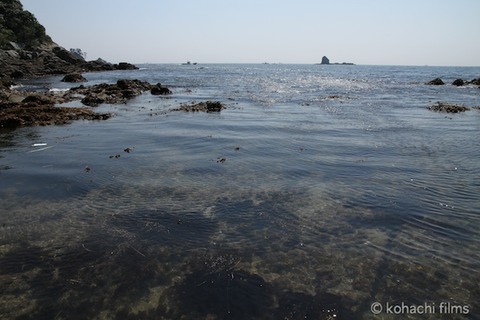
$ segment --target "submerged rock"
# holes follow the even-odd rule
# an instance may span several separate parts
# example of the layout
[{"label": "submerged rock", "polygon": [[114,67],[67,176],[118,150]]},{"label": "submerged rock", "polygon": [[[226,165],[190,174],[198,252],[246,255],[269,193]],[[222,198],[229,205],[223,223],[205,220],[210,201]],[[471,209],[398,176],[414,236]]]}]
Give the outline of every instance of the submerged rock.
[{"label": "submerged rock", "polygon": [[428,85],[443,85],[445,84],[442,80],[441,78],[436,78],[426,83]]},{"label": "submerged rock", "polygon": [[471,109],[467,107],[462,105],[446,103],[440,102],[438,102],[434,105],[429,107],[428,109],[432,111],[438,112],[451,113],[455,113],[464,112],[469,110]]},{"label": "submerged rock", "polygon": [[301,319],[317,319],[321,320],[332,319],[340,319],[339,305],[341,305],[341,297],[326,293],[315,296],[308,295],[308,294],[287,291],[279,298],[279,306],[276,317],[278,319],[300,320]]},{"label": "submerged rock", "polygon": [[213,102],[214,101],[207,101],[205,102],[195,103],[188,105],[182,105],[178,108],[172,110],[175,111],[196,112],[219,112],[224,109],[225,109],[225,107],[221,102],[217,101]]},{"label": "submerged rock", "polygon": [[188,318],[205,319],[268,319],[274,302],[270,286],[262,277],[242,270],[232,270],[231,266],[225,267],[222,265],[218,267],[205,264],[188,275],[182,283],[173,287],[175,298],[179,306],[178,313]]}]

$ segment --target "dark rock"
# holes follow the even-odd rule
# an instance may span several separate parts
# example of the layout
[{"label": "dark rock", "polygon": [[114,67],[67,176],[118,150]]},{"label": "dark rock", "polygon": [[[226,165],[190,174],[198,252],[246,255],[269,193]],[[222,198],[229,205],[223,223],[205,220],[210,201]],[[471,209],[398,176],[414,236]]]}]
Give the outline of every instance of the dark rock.
[{"label": "dark rock", "polygon": [[33,103],[39,105],[52,105],[55,103],[51,99],[43,95],[29,95],[22,100],[22,103],[26,104],[27,103]]},{"label": "dark rock", "polygon": [[447,103],[439,102],[438,102],[434,105],[429,107],[428,109],[432,111],[438,112],[451,113],[455,113],[464,112],[470,110],[468,107],[461,105]]},{"label": "dark rock", "polygon": [[480,87],[480,78],[477,78],[470,81],[467,81],[466,84],[477,85],[479,85]]},{"label": "dark rock", "polygon": [[151,94],[154,95],[168,95],[172,93],[169,88],[162,86],[159,82],[157,85],[153,86],[152,86],[151,90]]},{"label": "dark rock", "polygon": [[77,73],[72,73],[64,76],[64,78],[60,81],[64,82],[75,83],[82,82],[86,82],[87,80],[81,74]]},{"label": "dark rock", "polygon": [[428,85],[443,85],[445,84],[440,78],[436,78],[426,83]]},{"label": "dark rock", "polygon": [[120,70],[134,70],[138,69],[135,65],[125,62],[120,62],[118,65],[114,65],[115,69]]},{"label": "dark rock", "polygon": [[217,102],[208,101],[207,102],[193,103],[195,104],[186,105],[182,105],[178,108],[172,110],[174,111],[178,111],[195,112],[219,112],[224,109],[225,109],[225,107],[221,102],[215,101]]},{"label": "dark rock", "polygon": [[89,106],[97,106],[103,103],[113,104],[124,103],[128,100],[142,94],[143,92],[151,89],[151,84],[138,80],[131,80],[121,79],[115,84],[101,84],[89,87],[81,86],[70,89],[69,94],[81,94],[86,96],[82,99],[82,103]]},{"label": "dark rock", "polygon": [[123,90],[127,89],[140,90],[145,91],[150,89],[151,88],[151,84],[147,82],[136,79],[132,80],[131,80],[122,79],[117,81],[117,87]]},{"label": "dark rock", "polygon": [[452,85],[459,86],[463,86],[465,84],[464,80],[460,79],[455,79],[457,80],[453,81]]},{"label": "dark rock", "polygon": [[99,97],[99,95],[92,93],[90,93],[81,100],[82,103],[87,106],[95,107],[105,102],[105,99]]},{"label": "dark rock", "polygon": [[20,79],[24,77],[24,73],[23,72],[19,70],[17,70],[13,71],[10,75],[10,77],[13,79]]},{"label": "dark rock", "polygon": [[96,60],[92,61],[88,61],[85,66],[85,69],[91,71],[110,71],[115,70],[114,65],[100,58],[99,58]]},{"label": "dark rock", "polygon": [[31,98],[32,102],[12,103],[7,106],[3,105],[0,109],[0,128],[13,128],[27,126],[36,126],[57,125],[66,124],[73,120],[83,119],[88,120],[107,120],[112,115],[105,113],[96,113],[88,109],[83,108],[63,107],[56,107],[52,105],[33,102]]},{"label": "dark rock", "polygon": [[329,59],[325,56],[323,56],[322,59],[321,63],[322,65],[326,65],[330,64],[330,63]]}]

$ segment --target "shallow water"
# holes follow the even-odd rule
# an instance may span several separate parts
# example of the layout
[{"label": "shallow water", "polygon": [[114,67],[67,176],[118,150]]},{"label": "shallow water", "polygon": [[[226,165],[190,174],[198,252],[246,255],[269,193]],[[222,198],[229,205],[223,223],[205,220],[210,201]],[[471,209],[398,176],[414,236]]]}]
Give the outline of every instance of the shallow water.
[{"label": "shallow water", "polygon": [[[472,110],[462,114],[439,114],[425,109],[437,101],[480,106],[480,91],[477,87],[427,86],[423,83],[439,76],[450,83],[456,78],[471,79],[479,77],[480,68],[274,65],[145,65],[141,70],[85,74],[89,85],[131,77],[169,86],[175,94],[166,98],[145,94],[124,105],[98,107],[99,111],[113,112],[116,116],[104,122],[78,121],[66,126],[25,128],[0,133],[0,315],[6,318],[47,319],[109,319],[113,318],[152,319],[326,319],[390,319],[398,316],[387,306],[429,306],[422,319],[480,319],[480,233],[477,227],[480,221],[480,134],[480,111]],[[182,102],[216,100],[226,103],[227,109],[217,114],[171,112]],[[69,86],[55,76],[32,83],[40,87],[63,89]],[[378,301],[383,308],[379,316],[372,313],[371,304]],[[403,318],[417,319],[419,315],[403,309]]]}]

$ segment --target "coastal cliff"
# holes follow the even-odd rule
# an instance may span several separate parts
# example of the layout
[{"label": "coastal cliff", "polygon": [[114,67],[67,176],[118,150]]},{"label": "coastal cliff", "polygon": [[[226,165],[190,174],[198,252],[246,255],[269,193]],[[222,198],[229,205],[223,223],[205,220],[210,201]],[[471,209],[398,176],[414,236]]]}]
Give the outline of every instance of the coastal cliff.
[{"label": "coastal cliff", "polygon": [[128,63],[112,64],[100,59],[93,61],[85,61],[82,56],[64,48],[54,42],[50,36],[46,34],[45,28],[39,23],[33,14],[25,10],[19,0],[3,0],[0,4],[0,89],[9,87],[16,79],[29,78],[53,74],[66,74],[74,72],[97,71],[103,71],[121,69],[133,69],[137,67]]}]

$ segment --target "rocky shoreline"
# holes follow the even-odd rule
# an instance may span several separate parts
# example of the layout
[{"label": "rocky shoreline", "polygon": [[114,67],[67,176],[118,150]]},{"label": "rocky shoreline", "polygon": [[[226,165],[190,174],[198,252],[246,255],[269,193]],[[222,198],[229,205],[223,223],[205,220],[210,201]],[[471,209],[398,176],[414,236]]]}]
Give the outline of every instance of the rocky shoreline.
[{"label": "rocky shoreline", "polygon": [[44,45],[37,48],[29,50],[18,49],[16,50],[0,50],[0,89],[7,89],[18,80],[25,79],[29,79],[51,75],[64,75],[74,73],[120,70],[131,70],[138,69],[135,65],[124,62],[117,64],[113,64],[101,59],[91,61],[87,61],[62,47],[54,44]]},{"label": "rocky shoreline", "polygon": [[[3,92],[2,100],[0,100],[0,128],[13,128],[25,126],[30,126],[60,124],[65,124],[73,120],[83,119],[88,120],[105,120],[111,117],[111,114],[94,112],[91,107],[95,107],[102,103],[111,104],[115,104],[124,103],[148,90],[154,95],[164,95],[171,94],[170,90],[159,83],[154,85],[138,80],[118,80],[116,84],[102,84],[86,87],[82,85],[78,87],[72,88],[64,93],[54,93],[50,92],[40,93],[36,93],[25,91],[10,90],[7,92]],[[78,100],[86,107],[59,107],[55,105]]]},{"label": "rocky shoreline", "polygon": [[[108,84],[104,83],[91,86],[80,85],[62,93],[46,92],[39,93],[35,92],[12,90],[2,92],[3,96],[0,100],[0,128],[14,129],[18,127],[31,126],[61,125],[76,120],[108,120],[112,115],[108,113],[98,113],[92,110],[101,104],[125,104],[131,99],[149,91],[151,95],[168,95],[173,94],[171,90],[159,83],[151,84],[145,81],[121,79],[114,84]],[[208,101],[182,105],[180,107],[171,109],[170,111],[197,112],[219,112],[225,109],[225,105],[218,101]],[[80,107],[62,107],[57,105],[78,100],[84,106]],[[73,74],[65,76],[74,79],[78,79],[80,75]]]}]

